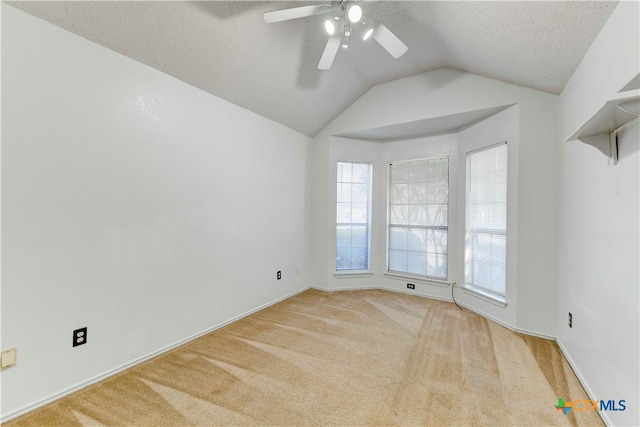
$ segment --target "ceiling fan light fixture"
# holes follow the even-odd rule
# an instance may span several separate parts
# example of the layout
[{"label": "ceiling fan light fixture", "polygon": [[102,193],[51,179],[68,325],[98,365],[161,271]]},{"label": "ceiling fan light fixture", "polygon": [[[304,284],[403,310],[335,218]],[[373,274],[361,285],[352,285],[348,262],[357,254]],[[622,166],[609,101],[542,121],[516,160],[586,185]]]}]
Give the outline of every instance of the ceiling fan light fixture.
[{"label": "ceiling fan light fixture", "polygon": [[334,34],[336,30],[336,26],[332,20],[331,19],[327,19],[324,24],[324,26],[326,31],[329,35],[333,35]]},{"label": "ceiling fan light fixture", "polygon": [[350,47],[351,31],[351,27],[349,24],[345,24],[344,27],[344,31],[343,36],[341,40],[341,46],[346,49]]},{"label": "ceiling fan light fixture", "polygon": [[341,46],[346,49],[350,47],[350,36],[345,35],[345,36],[342,37],[341,42]]},{"label": "ceiling fan light fixture", "polygon": [[348,23],[344,25],[344,31],[343,36],[341,42],[342,47],[346,49],[350,47],[351,31],[351,27]]},{"label": "ceiling fan light fixture", "polygon": [[362,36],[362,41],[372,38],[390,54],[393,58],[397,59],[406,53],[409,48],[383,24],[370,16],[364,17],[362,8],[349,0],[340,0],[339,5],[337,1],[328,4],[304,6],[264,13],[263,17],[266,23],[278,22],[318,15],[331,14],[324,22],[325,31],[330,35],[317,68],[324,71],[330,69],[340,47],[345,49],[351,46],[352,25],[359,37]]},{"label": "ceiling fan light fixture", "polygon": [[363,41],[365,41],[370,38],[374,30],[374,28],[372,27],[368,28],[367,28],[363,36]]},{"label": "ceiling fan light fixture", "polygon": [[355,23],[359,22],[362,17],[362,10],[360,6],[358,5],[352,5],[348,10],[347,15],[350,22]]}]

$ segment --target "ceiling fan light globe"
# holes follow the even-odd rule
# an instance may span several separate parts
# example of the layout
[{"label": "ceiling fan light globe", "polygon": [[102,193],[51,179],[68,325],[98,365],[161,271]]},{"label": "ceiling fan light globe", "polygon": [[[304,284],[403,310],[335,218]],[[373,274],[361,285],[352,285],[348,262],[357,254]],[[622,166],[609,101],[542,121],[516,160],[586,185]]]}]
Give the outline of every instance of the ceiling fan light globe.
[{"label": "ceiling fan light globe", "polygon": [[336,27],[334,23],[330,20],[326,20],[324,24],[325,29],[326,31],[329,35],[333,35],[335,33]]},{"label": "ceiling fan light globe", "polygon": [[370,38],[374,30],[373,28],[368,28],[365,32],[363,36],[363,41],[365,41]]},{"label": "ceiling fan light globe", "polygon": [[341,40],[341,44],[342,48],[347,49],[350,47],[350,36],[343,36]]},{"label": "ceiling fan light globe", "polygon": [[348,10],[347,15],[350,22],[355,23],[359,22],[362,17],[362,10],[360,6],[358,5],[352,5]]}]

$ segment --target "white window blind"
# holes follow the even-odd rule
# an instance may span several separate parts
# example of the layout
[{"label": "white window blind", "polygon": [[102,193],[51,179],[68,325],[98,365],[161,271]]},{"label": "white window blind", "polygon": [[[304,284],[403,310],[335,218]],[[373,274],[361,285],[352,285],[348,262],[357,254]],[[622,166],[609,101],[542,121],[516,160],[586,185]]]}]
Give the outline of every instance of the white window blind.
[{"label": "white window blind", "polygon": [[394,162],[389,166],[388,225],[388,271],[406,273],[446,280],[448,274],[448,200],[449,185],[448,174],[448,158],[436,158]]},{"label": "white window blind", "polygon": [[501,297],[505,297],[506,269],[507,201],[507,143],[503,143],[478,151],[467,153],[466,233],[466,255],[465,259],[466,283],[471,286]]},{"label": "white window blind", "polygon": [[370,214],[370,207],[371,165],[364,163],[354,163],[338,162],[337,167],[336,254],[336,271],[347,270],[369,270]]}]

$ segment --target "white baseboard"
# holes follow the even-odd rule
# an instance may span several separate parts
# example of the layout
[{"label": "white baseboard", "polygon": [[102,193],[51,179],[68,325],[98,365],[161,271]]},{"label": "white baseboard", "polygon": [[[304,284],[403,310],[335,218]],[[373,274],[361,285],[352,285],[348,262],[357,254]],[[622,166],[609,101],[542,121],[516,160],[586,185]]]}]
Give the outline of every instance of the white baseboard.
[{"label": "white baseboard", "polygon": [[402,289],[397,289],[389,287],[380,286],[375,289],[378,289],[390,291],[408,295],[421,297],[453,303],[453,300],[450,298],[436,296],[423,294],[415,292],[416,291],[412,292],[406,291]]},{"label": "white baseboard", "polygon": [[537,337],[541,338],[555,341],[556,337],[538,332],[525,329],[521,329],[514,326],[501,320],[486,314],[467,304],[457,301],[458,305],[459,305],[496,323],[514,332]]},{"label": "white baseboard", "polygon": [[[323,288],[315,286],[310,286],[313,289],[329,292],[361,290],[369,290],[380,289],[404,294],[414,296],[416,296],[453,303],[454,302],[452,298],[423,294],[415,292],[416,291],[411,292],[400,289],[382,286],[352,287],[328,288]],[[542,333],[518,328],[503,321],[486,314],[467,304],[457,301],[456,302],[457,304],[502,326],[512,331],[523,334],[555,341],[557,337]]]},{"label": "white baseboard", "polygon": [[312,286],[309,288],[326,292],[351,291],[358,290],[371,290],[378,289],[380,288],[376,286],[358,287],[350,287],[330,288],[326,288],[314,286]]},{"label": "white baseboard", "polygon": [[298,290],[239,315],[221,323],[164,347],[105,372],[61,391],[11,412],[3,415],[0,420],[3,423],[66,396],[119,373],[185,344],[250,315],[262,310],[305,291],[311,288],[306,286],[305,288]]},{"label": "white baseboard", "polygon": [[[593,391],[589,386],[585,378],[580,371],[560,339],[556,338],[555,340],[563,355],[568,362],[571,368],[578,379],[580,383],[586,392],[590,400],[597,400],[597,399]],[[604,411],[596,411],[603,421],[606,426],[613,426],[613,424]]]},{"label": "white baseboard", "polygon": [[515,331],[522,334],[533,336],[537,337],[554,341],[556,340],[556,337],[538,332],[524,329],[516,328]]},{"label": "white baseboard", "polygon": [[359,290],[385,290],[408,295],[421,297],[449,302],[452,302],[452,299],[418,293],[416,292],[411,292],[399,289],[389,287],[379,286],[353,287],[328,288],[324,288],[313,286],[310,288],[326,292],[352,291]]},{"label": "white baseboard", "polygon": [[494,317],[487,314],[467,304],[460,301],[455,301],[458,305],[463,307],[494,322],[514,332],[519,332],[516,327],[512,325]]}]

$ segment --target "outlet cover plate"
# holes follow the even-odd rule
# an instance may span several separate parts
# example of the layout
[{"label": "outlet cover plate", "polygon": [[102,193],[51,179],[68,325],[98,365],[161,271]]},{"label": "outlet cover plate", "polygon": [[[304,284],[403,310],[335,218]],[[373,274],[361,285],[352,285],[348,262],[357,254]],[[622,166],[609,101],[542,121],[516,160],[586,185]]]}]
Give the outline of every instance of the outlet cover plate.
[{"label": "outlet cover plate", "polygon": [[73,347],[86,344],[87,340],[87,327],[85,327],[73,331]]},{"label": "outlet cover plate", "polygon": [[1,369],[4,369],[16,366],[17,362],[17,351],[16,347],[11,349],[7,350],[1,352],[0,361],[1,359]]}]

